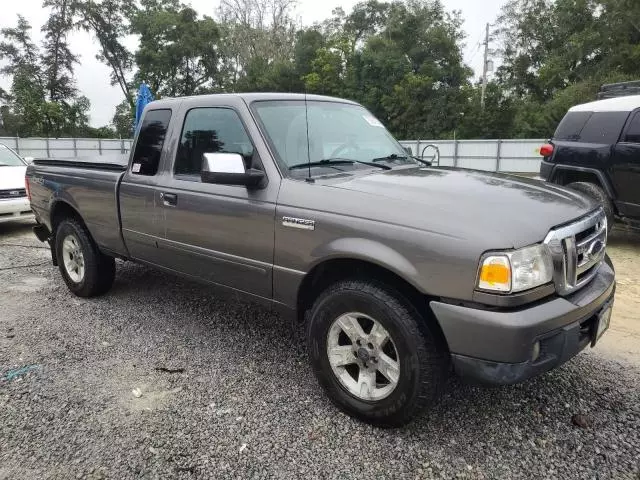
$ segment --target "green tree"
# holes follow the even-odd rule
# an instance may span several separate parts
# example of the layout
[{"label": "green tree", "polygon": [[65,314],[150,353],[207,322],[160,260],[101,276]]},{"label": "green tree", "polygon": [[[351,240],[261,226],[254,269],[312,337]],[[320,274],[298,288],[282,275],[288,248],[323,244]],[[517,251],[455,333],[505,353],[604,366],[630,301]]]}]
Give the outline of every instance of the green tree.
[{"label": "green tree", "polygon": [[137,5],[129,0],[76,0],[75,5],[78,19],[77,23],[78,27],[94,35],[99,43],[99,52],[95,57],[111,68],[110,80],[112,85],[118,85],[130,105],[134,104],[134,89],[131,83],[131,72],[133,64],[133,56],[123,43],[124,38],[130,33],[129,19],[137,13]]},{"label": "green tree", "polygon": [[8,105],[3,114],[3,121],[6,128],[10,128],[11,135],[18,135],[27,136],[37,134],[43,131],[44,110],[45,97],[42,71],[40,66],[37,46],[31,41],[31,26],[24,17],[18,16],[17,26],[13,28],[7,28],[0,30],[0,35],[2,39],[0,43],[0,60],[7,62],[0,70],[0,74],[12,77],[10,93],[5,94]]},{"label": "green tree", "polygon": [[465,108],[466,100],[461,89],[467,85],[471,70],[462,63],[461,44],[463,37],[460,15],[448,13],[439,0],[414,0],[386,3],[371,0],[357,5],[348,16],[338,10],[333,19],[325,24],[329,45],[318,52],[313,63],[313,71],[305,77],[309,89],[321,88],[360,101],[385,122],[396,136],[403,137],[435,138],[446,137],[454,128],[458,112]]},{"label": "green tree", "polygon": [[129,138],[133,136],[134,111],[126,99],[116,106],[115,113],[112,121],[112,125],[114,129],[115,136],[122,138]]},{"label": "green tree", "polygon": [[[296,27],[292,15],[296,0],[221,0],[218,13],[223,41],[220,42],[221,71],[224,78],[221,83],[221,88],[231,91],[258,90],[263,86],[277,82],[275,72],[286,70],[287,77],[282,85],[276,85],[280,89],[292,79],[288,76],[290,69],[283,66],[292,62],[296,31]],[[255,66],[265,66],[265,75],[259,75]]]},{"label": "green tree", "polygon": [[515,117],[518,110],[515,100],[512,96],[504,95],[501,86],[495,82],[489,82],[486,91],[484,109],[480,105],[481,88],[479,84],[462,88],[467,107],[459,112],[451,136],[455,134],[455,138],[484,139],[501,139],[510,138],[514,127]]},{"label": "green tree", "polygon": [[161,96],[173,96],[190,95],[221,89],[217,81],[220,59],[218,48],[220,34],[217,24],[211,17],[200,18],[195,10],[180,4],[177,0],[141,0],[141,7],[131,19],[131,32],[140,36],[140,45],[134,57],[138,68],[136,80],[148,82],[154,94]]},{"label": "green tree", "polygon": [[543,137],[550,136],[568,108],[575,104],[593,100],[600,85],[604,83],[637,79],[640,75],[640,3],[629,0],[511,0],[505,6],[499,19],[498,33],[502,41],[503,64],[497,72],[497,83],[517,108],[511,136],[522,137],[528,136]]},{"label": "green tree", "polygon": [[2,113],[3,129],[11,135],[30,136],[53,136],[72,135],[86,127],[88,120],[89,100],[85,97],[77,97],[73,88],[72,73],[73,57],[64,43],[64,32],[69,22],[60,20],[60,9],[67,6],[47,1],[46,5],[52,6],[52,18],[44,28],[46,36],[42,53],[31,40],[31,27],[25,19],[19,16],[16,28],[1,29],[0,58],[6,62],[5,66],[0,70],[0,74],[11,77],[11,90],[5,96],[5,106]]},{"label": "green tree", "polygon": [[41,30],[46,34],[41,58],[46,91],[49,101],[56,102],[64,102],[76,95],[73,77],[73,69],[78,60],[71,51],[66,37],[73,27],[74,6],[71,0],[45,0],[42,5],[51,9],[51,13],[48,20]]}]

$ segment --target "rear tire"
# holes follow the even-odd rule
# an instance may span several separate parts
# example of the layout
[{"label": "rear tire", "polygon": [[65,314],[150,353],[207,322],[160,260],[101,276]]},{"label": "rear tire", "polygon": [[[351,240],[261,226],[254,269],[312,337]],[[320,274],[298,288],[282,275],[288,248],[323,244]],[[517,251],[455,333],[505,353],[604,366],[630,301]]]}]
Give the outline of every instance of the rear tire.
[{"label": "rear tire", "polygon": [[55,238],[55,249],[61,274],[70,291],[79,297],[91,297],[106,293],[111,287],[115,278],[115,258],[102,254],[84,226],[74,218],[66,218],[60,222],[57,228]]},{"label": "rear tire", "polygon": [[602,205],[606,216],[609,230],[612,228],[615,220],[613,204],[604,190],[599,186],[595,184],[587,182],[573,182],[566,185],[566,187],[583,193],[595,200]]},{"label": "rear tire", "polygon": [[329,287],[318,297],[311,310],[307,339],[311,363],[317,379],[335,405],[348,414],[373,425],[384,427],[395,427],[404,425],[437,400],[448,375],[449,355],[429,326],[409,301],[393,289],[384,284],[367,280],[343,280]]}]

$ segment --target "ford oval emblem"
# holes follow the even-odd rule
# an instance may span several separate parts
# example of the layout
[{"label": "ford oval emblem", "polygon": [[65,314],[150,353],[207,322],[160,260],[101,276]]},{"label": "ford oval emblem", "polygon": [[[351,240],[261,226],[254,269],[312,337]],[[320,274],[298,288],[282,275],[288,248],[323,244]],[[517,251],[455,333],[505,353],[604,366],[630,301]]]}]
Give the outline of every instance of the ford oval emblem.
[{"label": "ford oval emblem", "polygon": [[600,253],[604,247],[605,246],[604,242],[598,239],[593,242],[589,247],[587,253],[588,257],[593,257]]}]

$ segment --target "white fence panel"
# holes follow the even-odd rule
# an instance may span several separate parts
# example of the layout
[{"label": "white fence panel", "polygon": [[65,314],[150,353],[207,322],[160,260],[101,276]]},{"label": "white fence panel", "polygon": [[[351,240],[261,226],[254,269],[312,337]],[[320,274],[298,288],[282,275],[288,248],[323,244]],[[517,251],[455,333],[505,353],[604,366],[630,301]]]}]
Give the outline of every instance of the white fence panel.
[{"label": "white fence panel", "polygon": [[501,159],[500,166],[500,171],[504,172],[523,173],[538,173],[540,169],[540,164],[541,160],[531,159]]},{"label": "white fence panel", "polygon": [[132,144],[132,139],[97,139],[75,138],[30,138],[0,137],[0,142],[16,151],[24,157],[45,158],[89,158],[96,155],[103,155],[124,154],[130,151]]},{"label": "white fence panel", "polygon": [[96,151],[99,151],[99,144],[100,142],[96,139],[78,139],[76,143],[78,144],[76,146],[78,150]]},{"label": "white fence panel", "polygon": [[18,149],[17,148],[18,142],[16,138],[13,138],[9,137],[7,138],[0,138],[0,143],[2,143],[8,147],[14,150]]},{"label": "white fence panel", "polygon": [[541,140],[503,140],[502,143],[501,156],[504,158],[534,158],[539,157],[539,147],[546,142]]},{"label": "white fence panel", "polygon": [[488,157],[493,159],[497,159],[498,142],[492,141],[478,141],[472,140],[470,141],[462,141],[458,142],[458,157],[471,157],[473,158]]},{"label": "white fence panel", "polygon": [[429,144],[437,146],[440,152],[439,166],[456,167],[482,170],[533,174],[539,172],[540,163],[539,148],[546,141],[537,139],[524,139],[518,140],[408,140],[399,142],[405,147],[410,147],[414,155],[429,159],[433,157],[433,149],[425,148]]},{"label": "white fence panel", "polygon": [[[538,173],[540,164],[539,148],[546,140],[534,139],[513,140],[407,140],[399,142],[405,147],[409,147],[413,155],[431,159],[434,155],[433,145],[437,146],[440,155],[439,166],[468,168],[481,170],[523,173]],[[37,158],[90,158],[96,155],[126,154],[132,149],[132,140],[128,139],[42,138],[28,138],[0,137],[0,142],[15,150],[23,156],[31,156]]]}]

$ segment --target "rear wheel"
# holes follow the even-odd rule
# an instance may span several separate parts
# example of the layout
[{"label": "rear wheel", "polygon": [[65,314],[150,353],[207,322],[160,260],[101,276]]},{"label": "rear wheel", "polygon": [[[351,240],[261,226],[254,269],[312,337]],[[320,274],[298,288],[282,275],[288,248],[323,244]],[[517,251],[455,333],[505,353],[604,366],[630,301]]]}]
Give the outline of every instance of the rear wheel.
[{"label": "rear wheel", "polygon": [[91,297],[106,293],[112,286],[115,276],[115,260],[111,257],[102,254],[91,238],[83,225],[73,218],[68,218],[61,221],[57,228],[55,238],[55,247],[60,271],[69,289],[79,297]]},{"label": "rear wheel", "polygon": [[610,199],[604,190],[599,186],[595,184],[587,182],[574,182],[567,185],[567,187],[585,194],[595,200],[602,205],[607,219],[609,229],[613,228],[614,219],[614,208]]},{"label": "rear wheel", "polygon": [[448,373],[448,354],[413,306],[397,292],[385,285],[367,280],[344,280],[330,287],[321,294],[312,308],[308,330],[308,344],[312,365],[319,382],[333,402],[348,414],[372,424],[389,427],[404,425],[437,399]]}]

